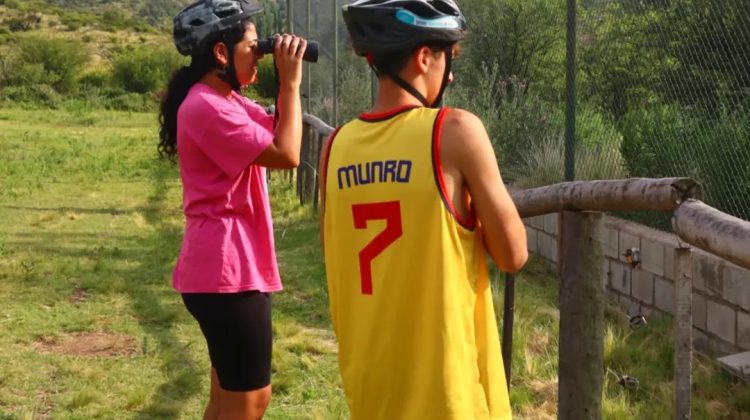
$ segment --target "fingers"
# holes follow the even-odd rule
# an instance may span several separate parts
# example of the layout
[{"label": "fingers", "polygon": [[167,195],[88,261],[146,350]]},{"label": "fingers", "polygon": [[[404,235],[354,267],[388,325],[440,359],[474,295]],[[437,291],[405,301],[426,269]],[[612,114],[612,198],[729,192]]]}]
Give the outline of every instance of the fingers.
[{"label": "fingers", "polygon": [[296,51],[296,57],[300,59],[303,57],[307,47],[307,40],[303,39],[304,38],[299,38],[299,42]]},{"label": "fingers", "polygon": [[285,57],[283,56],[291,57],[302,58],[306,49],[307,41],[302,38],[292,34],[276,35],[275,50],[275,55],[278,57]]}]

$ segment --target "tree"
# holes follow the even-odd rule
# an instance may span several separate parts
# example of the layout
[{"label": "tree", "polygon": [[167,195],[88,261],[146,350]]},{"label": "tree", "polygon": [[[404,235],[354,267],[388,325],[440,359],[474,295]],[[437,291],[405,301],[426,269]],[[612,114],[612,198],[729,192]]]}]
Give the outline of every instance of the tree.
[{"label": "tree", "polygon": [[460,4],[468,22],[468,35],[466,41],[462,43],[464,50],[456,63],[456,73],[461,73],[461,78],[457,78],[457,83],[467,86],[478,86],[482,68],[497,69],[501,80],[517,79],[525,86],[524,90],[533,89],[539,94],[549,98],[558,99],[564,87],[565,31],[565,14],[564,1],[528,0],[465,0]]}]

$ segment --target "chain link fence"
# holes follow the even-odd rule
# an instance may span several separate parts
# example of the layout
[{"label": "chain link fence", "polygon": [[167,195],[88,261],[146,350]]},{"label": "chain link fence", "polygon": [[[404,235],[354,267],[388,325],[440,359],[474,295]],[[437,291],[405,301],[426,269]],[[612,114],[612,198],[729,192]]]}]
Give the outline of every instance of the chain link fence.
[{"label": "chain link fence", "polygon": [[[750,221],[750,2],[743,0],[580,0],[577,7],[576,38],[577,59],[575,180],[639,177],[691,176],[704,184],[707,203],[725,212]],[[462,44],[462,54],[454,65],[455,81],[446,94],[446,104],[469,109],[482,118],[494,143],[505,179],[518,187],[535,187],[565,180],[566,24],[566,0],[458,0],[469,22],[469,36]],[[294,32],[320,42],[320,62],[308,66],[303,84],[305,110],[332,125],[347,121],[372,104],[374,81],[365,61],[352,53],[340,10],[344,0],[286,0],[274,2],[281,23],[291,16]],[[668,231],[668,215],[623,215]]]}]

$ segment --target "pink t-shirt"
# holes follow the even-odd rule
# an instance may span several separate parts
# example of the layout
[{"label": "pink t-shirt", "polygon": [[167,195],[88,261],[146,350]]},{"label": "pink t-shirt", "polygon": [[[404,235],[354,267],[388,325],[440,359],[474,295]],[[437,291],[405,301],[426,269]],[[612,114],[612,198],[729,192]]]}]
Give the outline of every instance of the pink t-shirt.
[{"label": "pink t-shirt", "polygon": [[179,109],[177,119],[177,141],[180,173],[183,187],[183,207],[186,220],[184,236],[180,253],[173,275],[173,287],[181,293],[231,293],[251,290],[274,292],[282,289],[276,258],[265,168],[252,164],[273,140],[273,117],[266,114],[264,108],[233,92],[233,100],[228,100],[206,85],[197,82],[191,89]]}]

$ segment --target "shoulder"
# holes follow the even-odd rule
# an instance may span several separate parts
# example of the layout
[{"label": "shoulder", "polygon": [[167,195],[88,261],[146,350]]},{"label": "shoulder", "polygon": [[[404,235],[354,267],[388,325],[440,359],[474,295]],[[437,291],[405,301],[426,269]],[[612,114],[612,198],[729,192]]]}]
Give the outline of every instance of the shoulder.
[{"label": "shoulder", "polygon": [[443,123],[441,141],[443,148],[453,150],[459,153],[470,152],[472,149],[479,148],[484,144],[490,142],[483,123],[479,117],[468,111],[458,108],[450,108],[445,111]]},{"label": "shoulder", "polygon": [[197,114],[201,115],[205,118],[206,113],[211,113],[211,111],[218,111],[224,109],[228,105],[228,101],[226,99],[204,87],[199,84],[196,84],[191,88],[180,107],[180,113]]}]

